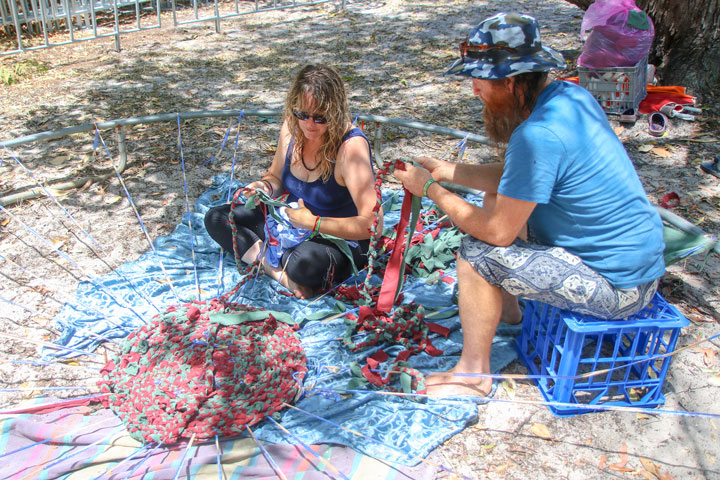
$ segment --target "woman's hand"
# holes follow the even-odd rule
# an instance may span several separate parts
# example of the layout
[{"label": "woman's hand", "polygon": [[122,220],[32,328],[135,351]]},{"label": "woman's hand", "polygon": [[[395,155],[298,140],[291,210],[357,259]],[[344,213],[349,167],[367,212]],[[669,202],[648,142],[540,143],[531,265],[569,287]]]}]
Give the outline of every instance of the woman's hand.
[{"label": "woman's hand", "polygon": [[311,230],[314,228],[316,217],[307,207],[305,207],[303,199],[298,199],[298,208],[294,209],[290,208],[286,208],[285,212],[291,224],[296,228],[302,228],[307,230]]},{"label": "woman's hand", "polygon": [[[242,190],[243,194],[247,197],[249,197],[255,194],[258,189],[264,192],[269,196],[272,197],[274,192],[272,184],[267,180],[259,180],[251,183],[245,186]],[[255,199],[256,206],[259,200]]]}]

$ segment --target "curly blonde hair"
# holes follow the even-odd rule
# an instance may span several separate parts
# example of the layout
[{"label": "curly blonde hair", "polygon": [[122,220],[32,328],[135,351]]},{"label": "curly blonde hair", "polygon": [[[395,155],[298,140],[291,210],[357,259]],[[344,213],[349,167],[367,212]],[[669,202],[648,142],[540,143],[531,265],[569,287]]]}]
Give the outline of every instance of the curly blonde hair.
[{"label": "curly blonde hair", "polygon": [[336,71],[327,65],[307,65],[300,70],[286,98],[284,110],[284,116],[294,141],[292,156],[292,163],[300,161],[306,139],[302,131],[299,127],[298,119],[293,115],[293,110],[307,112],[307,97],[311,97],[315,104],[313,115],[326,117],[327,121],[327,129],[324,142],[319,151],[319,165],[321,177],[325,183],[333,172],[336,156],[342,142],[343,137],[349,129],[351,121],[345,88],[342,80]]}]

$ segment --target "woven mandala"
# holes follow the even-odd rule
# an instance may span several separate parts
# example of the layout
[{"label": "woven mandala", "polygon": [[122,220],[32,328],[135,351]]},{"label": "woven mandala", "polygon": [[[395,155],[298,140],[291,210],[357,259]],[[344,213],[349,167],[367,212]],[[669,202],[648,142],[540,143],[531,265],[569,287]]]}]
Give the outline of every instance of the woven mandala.
[{"label": "woven mandala", "polygon": [[171,308],[128,336],[120,352],[102,369],[101,392],[110,394],[107,403],[123,421],[132,437],[140,441],[169,443],[195,435],[198,440],[221,436],[236,435],[244,430],[245,425],[252,425],[283,408],[283,402],[292,403],[302,389],[301,383],[307,370],[306,359],[299,340],[291,327],[276,320],[280,314],[215,299],[208,302],[196,302]]}]

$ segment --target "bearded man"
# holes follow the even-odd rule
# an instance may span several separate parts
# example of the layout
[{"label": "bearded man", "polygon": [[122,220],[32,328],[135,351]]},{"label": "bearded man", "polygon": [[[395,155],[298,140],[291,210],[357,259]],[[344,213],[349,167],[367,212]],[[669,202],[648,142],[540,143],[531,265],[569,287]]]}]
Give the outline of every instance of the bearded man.
[{"label": "bearded man", "polygon": [[[499,321],[515,324],[523,320],[517,297],[538,301],[602,319],[622,319],[637,313],[650,301],[664,272],[662,224],[658,214],[649,202],[626,151],[611,128],[603,110],[586,90],[568,82],[550,80],[547,72],[565,68],[561,54],[542,44],[537,20],[525,15],[501,13],[481,22],[460,46],[461,56],[446,73],[471,77],[473,93],[483,101],[485,125],[490,139],[507,145],[502,163],[473,165],[457,164],[423,156],[396,175],[412,194],[428,196],[467,234],[459,250],[457,264],[459,313],[463,332],[463,349],[458,364],[448,372],[429,374],[426,384],[430,395],[488,395],[492,386],[491,376],[457,374],[490,374],[490,349]],[[470,204],[436,182],[445,181],[484,191],[483,207]]]}]

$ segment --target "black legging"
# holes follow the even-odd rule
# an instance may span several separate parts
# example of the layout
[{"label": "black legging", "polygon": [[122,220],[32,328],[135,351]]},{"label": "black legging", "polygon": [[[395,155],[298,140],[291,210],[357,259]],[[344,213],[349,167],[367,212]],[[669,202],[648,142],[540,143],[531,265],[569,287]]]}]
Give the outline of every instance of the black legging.
[{"label": "black legging", "polygon": [[[289,278],[298,285],[310,287],[314,290],[326,289],[347,279],[352,273],[352,266],[347,256],[331,241],[319,237],[301,243],[283,253],[280,264]],[[234,219],[237,226],[237,241],[240,257],[254,244],[265,239],[264,227],[265,219],[260,208],[246,210],[241,204],[234,209]],[[233,253],[232,230],[228,220],[231,204],[226,204],[210,209],[205,216],[204,221],[208,234],[226,251]],[[367,253],[370,240],[361,240],[356,247],[350,247],[355,264],[359,270],[367,265]]]}]

